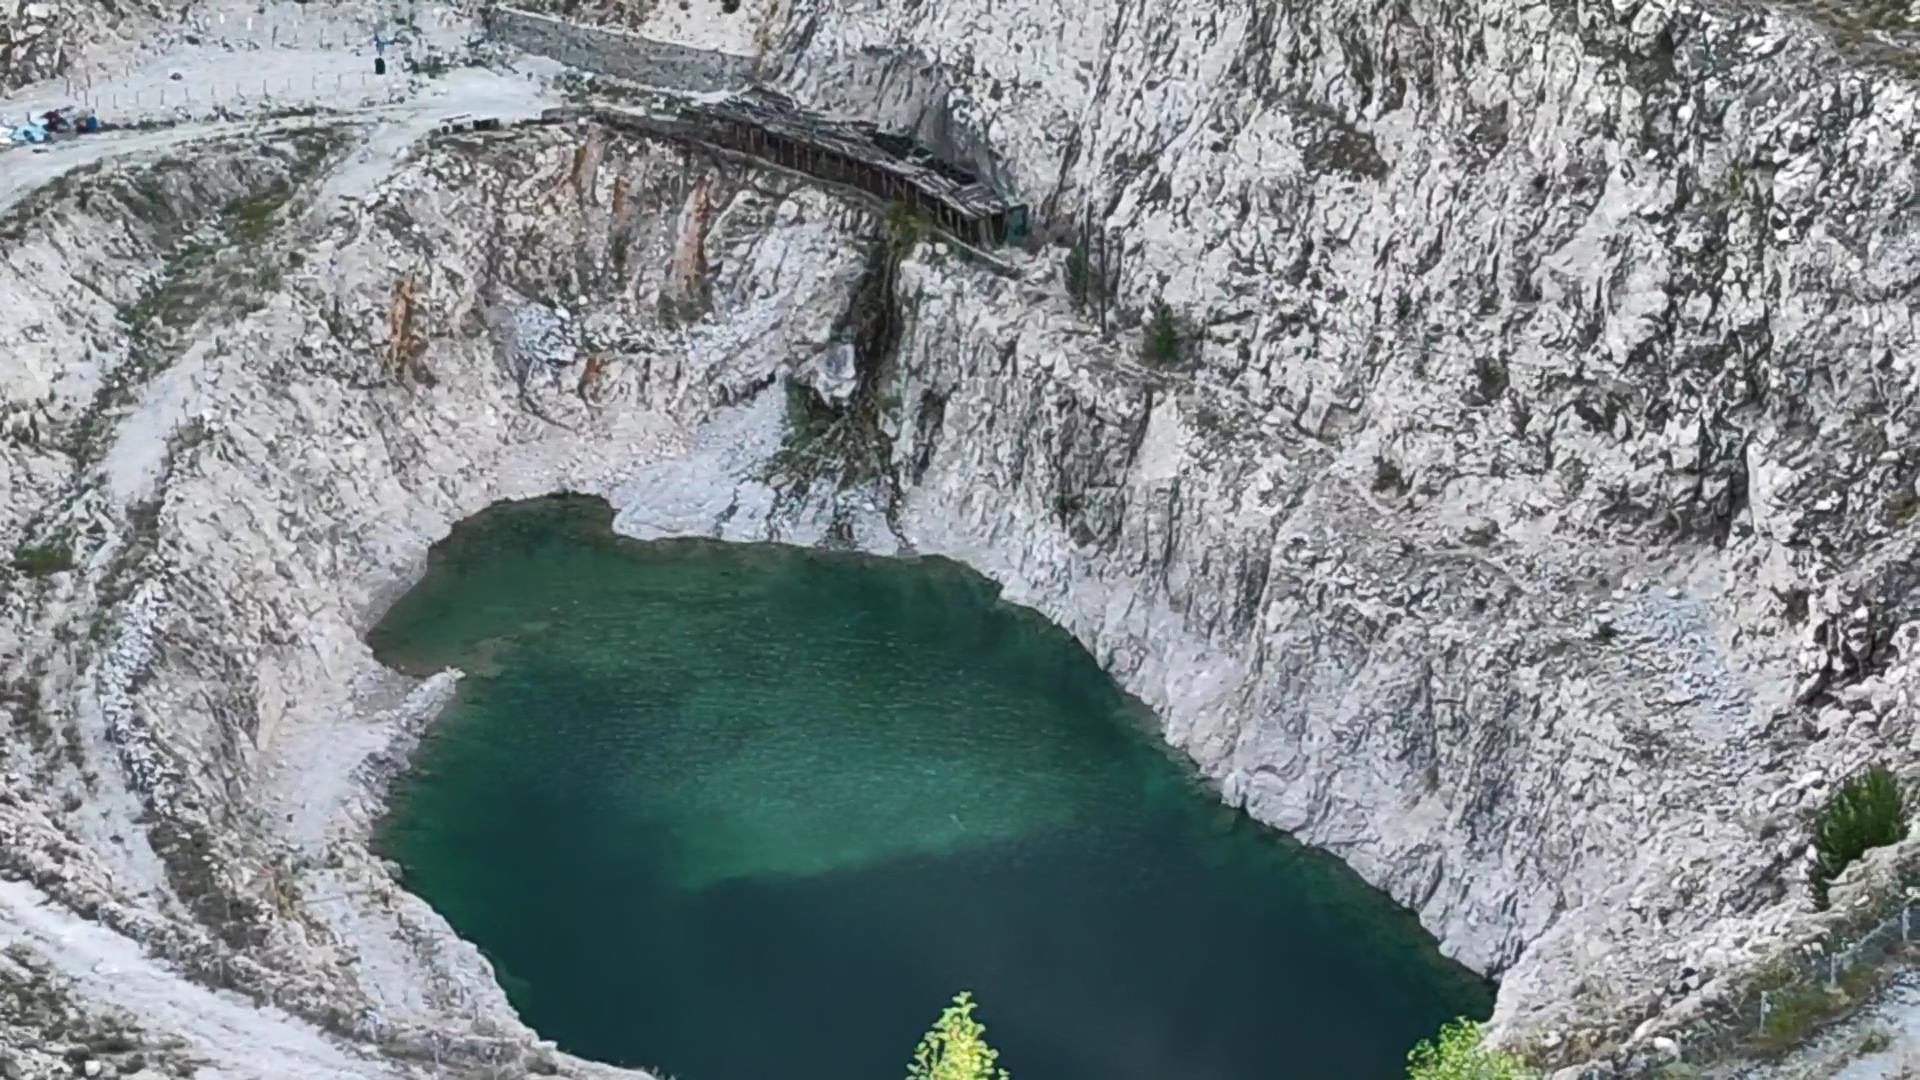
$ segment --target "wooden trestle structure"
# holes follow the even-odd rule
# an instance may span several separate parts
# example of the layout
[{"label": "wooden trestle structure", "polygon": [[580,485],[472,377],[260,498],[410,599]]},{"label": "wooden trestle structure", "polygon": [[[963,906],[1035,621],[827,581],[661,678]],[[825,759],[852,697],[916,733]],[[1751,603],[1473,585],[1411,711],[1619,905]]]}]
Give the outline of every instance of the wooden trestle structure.
[{"label": "wooden trestle structure", "polygon": [[885,133],[869,122],[806,112],[783,97],[764,90],[754,90],[715,100],[678,99],[655,109],[573,108],[548,109],[542,118],[550,122],[589,121],[619,131],[701,145],[746,156],[834,185],[857,189],[890,206],[905,204],[956,238],[983,247],[1018,242],[1027,236],[1027,206],[1006,198],[966,170],[938,158],[908,137]]}]

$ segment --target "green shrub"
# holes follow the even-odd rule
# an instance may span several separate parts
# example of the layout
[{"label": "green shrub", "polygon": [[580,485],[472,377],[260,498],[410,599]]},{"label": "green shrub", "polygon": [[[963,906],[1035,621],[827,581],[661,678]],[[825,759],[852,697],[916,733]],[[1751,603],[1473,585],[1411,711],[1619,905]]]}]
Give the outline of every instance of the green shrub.
[{"label": "green shrub", "polygon": [[1817,984],[1796,984],[1771,992],[1767,999],[1767,1010],[1756,1041],[1761,1049],[1770,1054],[1780,1053],[1803,1043],[1815,1029],[1841,1011],[1846,1003],[1844,998]]},{"label": "green shrub", "polygon": [[1385,456],[1376,455],[1374,459],[1374,477],[1370,489],[1376,493],[1387,493],[1406,494],[1411,488],[1410,482],[1396,463]]},{"label": "green shrub", "polygon": [[71,552],[64,544],[33,544],[23,543],[14,549],[12,564],[14,569],[30,577],[43,577],[70,570],[74,565]]},{"label": "green shrub", "polygon": [[1510,375],[1504,362],[1499,358],[1482,355],[1475,359],[1475,386],[1473,396],[1474,403],[1481,405],[1491,404],[1504,395],[1510,383]]},{"label": "green shrub", "polygon": [[1420,1041],[1408,1055],[1408,1080],[1531,1080],[1535,1075],[1518,1056],[1485,1046],[1480,1024],[1463,1017],[1443,1025],[1433,1039]]},{"label": "green shrub", "polygon": [[1905,792],[1886,766],[1876,765],[1842,784],[1815,818],[1813,841],[1817,857],[1810,881],[1817,906],[1827,907],[1828,889],[1834,879],[1869,849],[1893,844],[1904,838],[1907,832]]},{"label": "green shrub", "polygon": [[904,200],[897,200],[889,206],[883,222],[891,252],[896,261],[933,233],[933,222],[921,209]]},{"label": "green shrub", "polygon": [[971,1017],[975,1002],[967,991],[956,996],[917,1048],[906,1080],[1009,1080],[1009,1074],[995,1065],[998,1054],[984,1040],[985,1025]]},{"label": "green shrub", "polygon": [[1154,301],[1143,332],[1142,358],[1148,365],[1156,367],[1172,367],[1182,360],[1185,349],[1184,335],[1174,312],[1162,298]]}]

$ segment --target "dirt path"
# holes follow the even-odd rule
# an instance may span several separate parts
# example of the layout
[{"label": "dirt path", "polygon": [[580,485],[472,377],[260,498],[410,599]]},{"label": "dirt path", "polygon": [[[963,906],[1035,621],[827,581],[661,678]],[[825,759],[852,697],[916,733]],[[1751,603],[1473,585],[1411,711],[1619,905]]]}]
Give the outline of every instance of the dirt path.
[{"label": "dirt path", "polygon": [[511,121],[537,117],[543,108],[560,103],[561,99],[539,81],[483,69],[460,69],[432,82],[422,93],[401,102],[361,106],[330,116],[241,121],[188,123],[158,130],[103,133],[53,145],[43,154],[22,147],[0,152],[0,213],[4,213],[28,193],[76,169],[110,159],[147,154],[221,136],[238,135],[259,139],[320,124],[361,122],[368,126],[368,135],[345,168],[328,183],[330,194],[362,195],[390,171],[405,150],[447,118],[465,113]]},{"label": "dirt path", "polygon": [[[259,139],[318,123],[365,122],[369,133],[328,193],[352,197],[371,189],[409,147],[447,117],[464,114],[514,120],[532,117],[563,100],[550,89],[550,77],[562,69],[550,62],[529,57],[507,71],[466,66],[433,77],[407,76],[398,50],[390,50],[387,74],[373,73],[372,25],[343,16],[299,15],[302,5],[279,4],[257,16],[239,11],[227,14],[219,35],[179,37],[166,49],[126,55],[89,65],[84,83],[55,78],[0,97],[0,125],[11,125],[50,109],[90,101],[110,123],[171,122],[160,129],[111,131],[36,148],[17,146],[0,149],[0,214],[32,191],[73,170],[106,160],[160,151],[206,139],[235,134]],[[472,26],[440,8],[422,18],[420,38],[445,55],[460,55]],[[314,117],[286,117],[294,109],[319,109]]]}]

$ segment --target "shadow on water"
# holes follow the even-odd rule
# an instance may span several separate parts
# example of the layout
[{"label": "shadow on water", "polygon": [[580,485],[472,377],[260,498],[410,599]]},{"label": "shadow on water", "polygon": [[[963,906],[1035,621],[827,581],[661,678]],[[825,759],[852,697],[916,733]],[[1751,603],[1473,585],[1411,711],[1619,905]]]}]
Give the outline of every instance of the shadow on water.
[{"label": "shadow on water", "polygon": [[683,1080],[856,1080],[902,1076],[914,1043],[953,991],[973,989],[1005,1064],[1021,1080],[1208,1080],[1400,1076],[1407,1047],[1456,1014],[1484,1016],[1492,1004],[1486,983],[1443,958],[1414,920],[1339,864],[1220,806],[1150,732],[1150,718],[1066,634],[1031,612],[998,602],[993,584],[959,565],[700,541],[638,543],[614,536],[603,501],[568,497],[499,505],[464,523],[432,553],[428,572],[368,637],[384,663],[420,676],[451,664],[472,672],[399,787],[380,844],[416,890],[495,960],[510,998],[530,1024],[571,1052],[619,1064],[652,1064]]}]

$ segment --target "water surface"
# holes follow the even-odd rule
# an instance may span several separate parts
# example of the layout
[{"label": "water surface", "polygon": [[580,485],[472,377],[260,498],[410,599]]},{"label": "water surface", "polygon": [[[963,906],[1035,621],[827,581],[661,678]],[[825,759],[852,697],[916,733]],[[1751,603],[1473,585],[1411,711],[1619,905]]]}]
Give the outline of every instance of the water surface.
[{"label": "water surface", "polygon": [[459,526],[370,639],[385,663],[422,675],[452,664],[471,673],[400,787],[380,842],[418,892],[488,954],[523,1019],[569,1052],[613,1063],[656,1067],[680,1080],[898,1080],[917,1039],[953,992],[970,988],[1015,1080],[1236,1080],[1400,1077],[1407,1047],[1455,1014],[1485,1015],[1491,1003],[1484,983],[1442,958],[1413,920],[1329,857],[1309,851],[1217,804],[1148,732],[1150,718],[1068,636],[1032,613],[999,603],[991,583],[956,565],[694,541],[639,543],[614,537],[604,502],[570,497],[500,505]]}]

